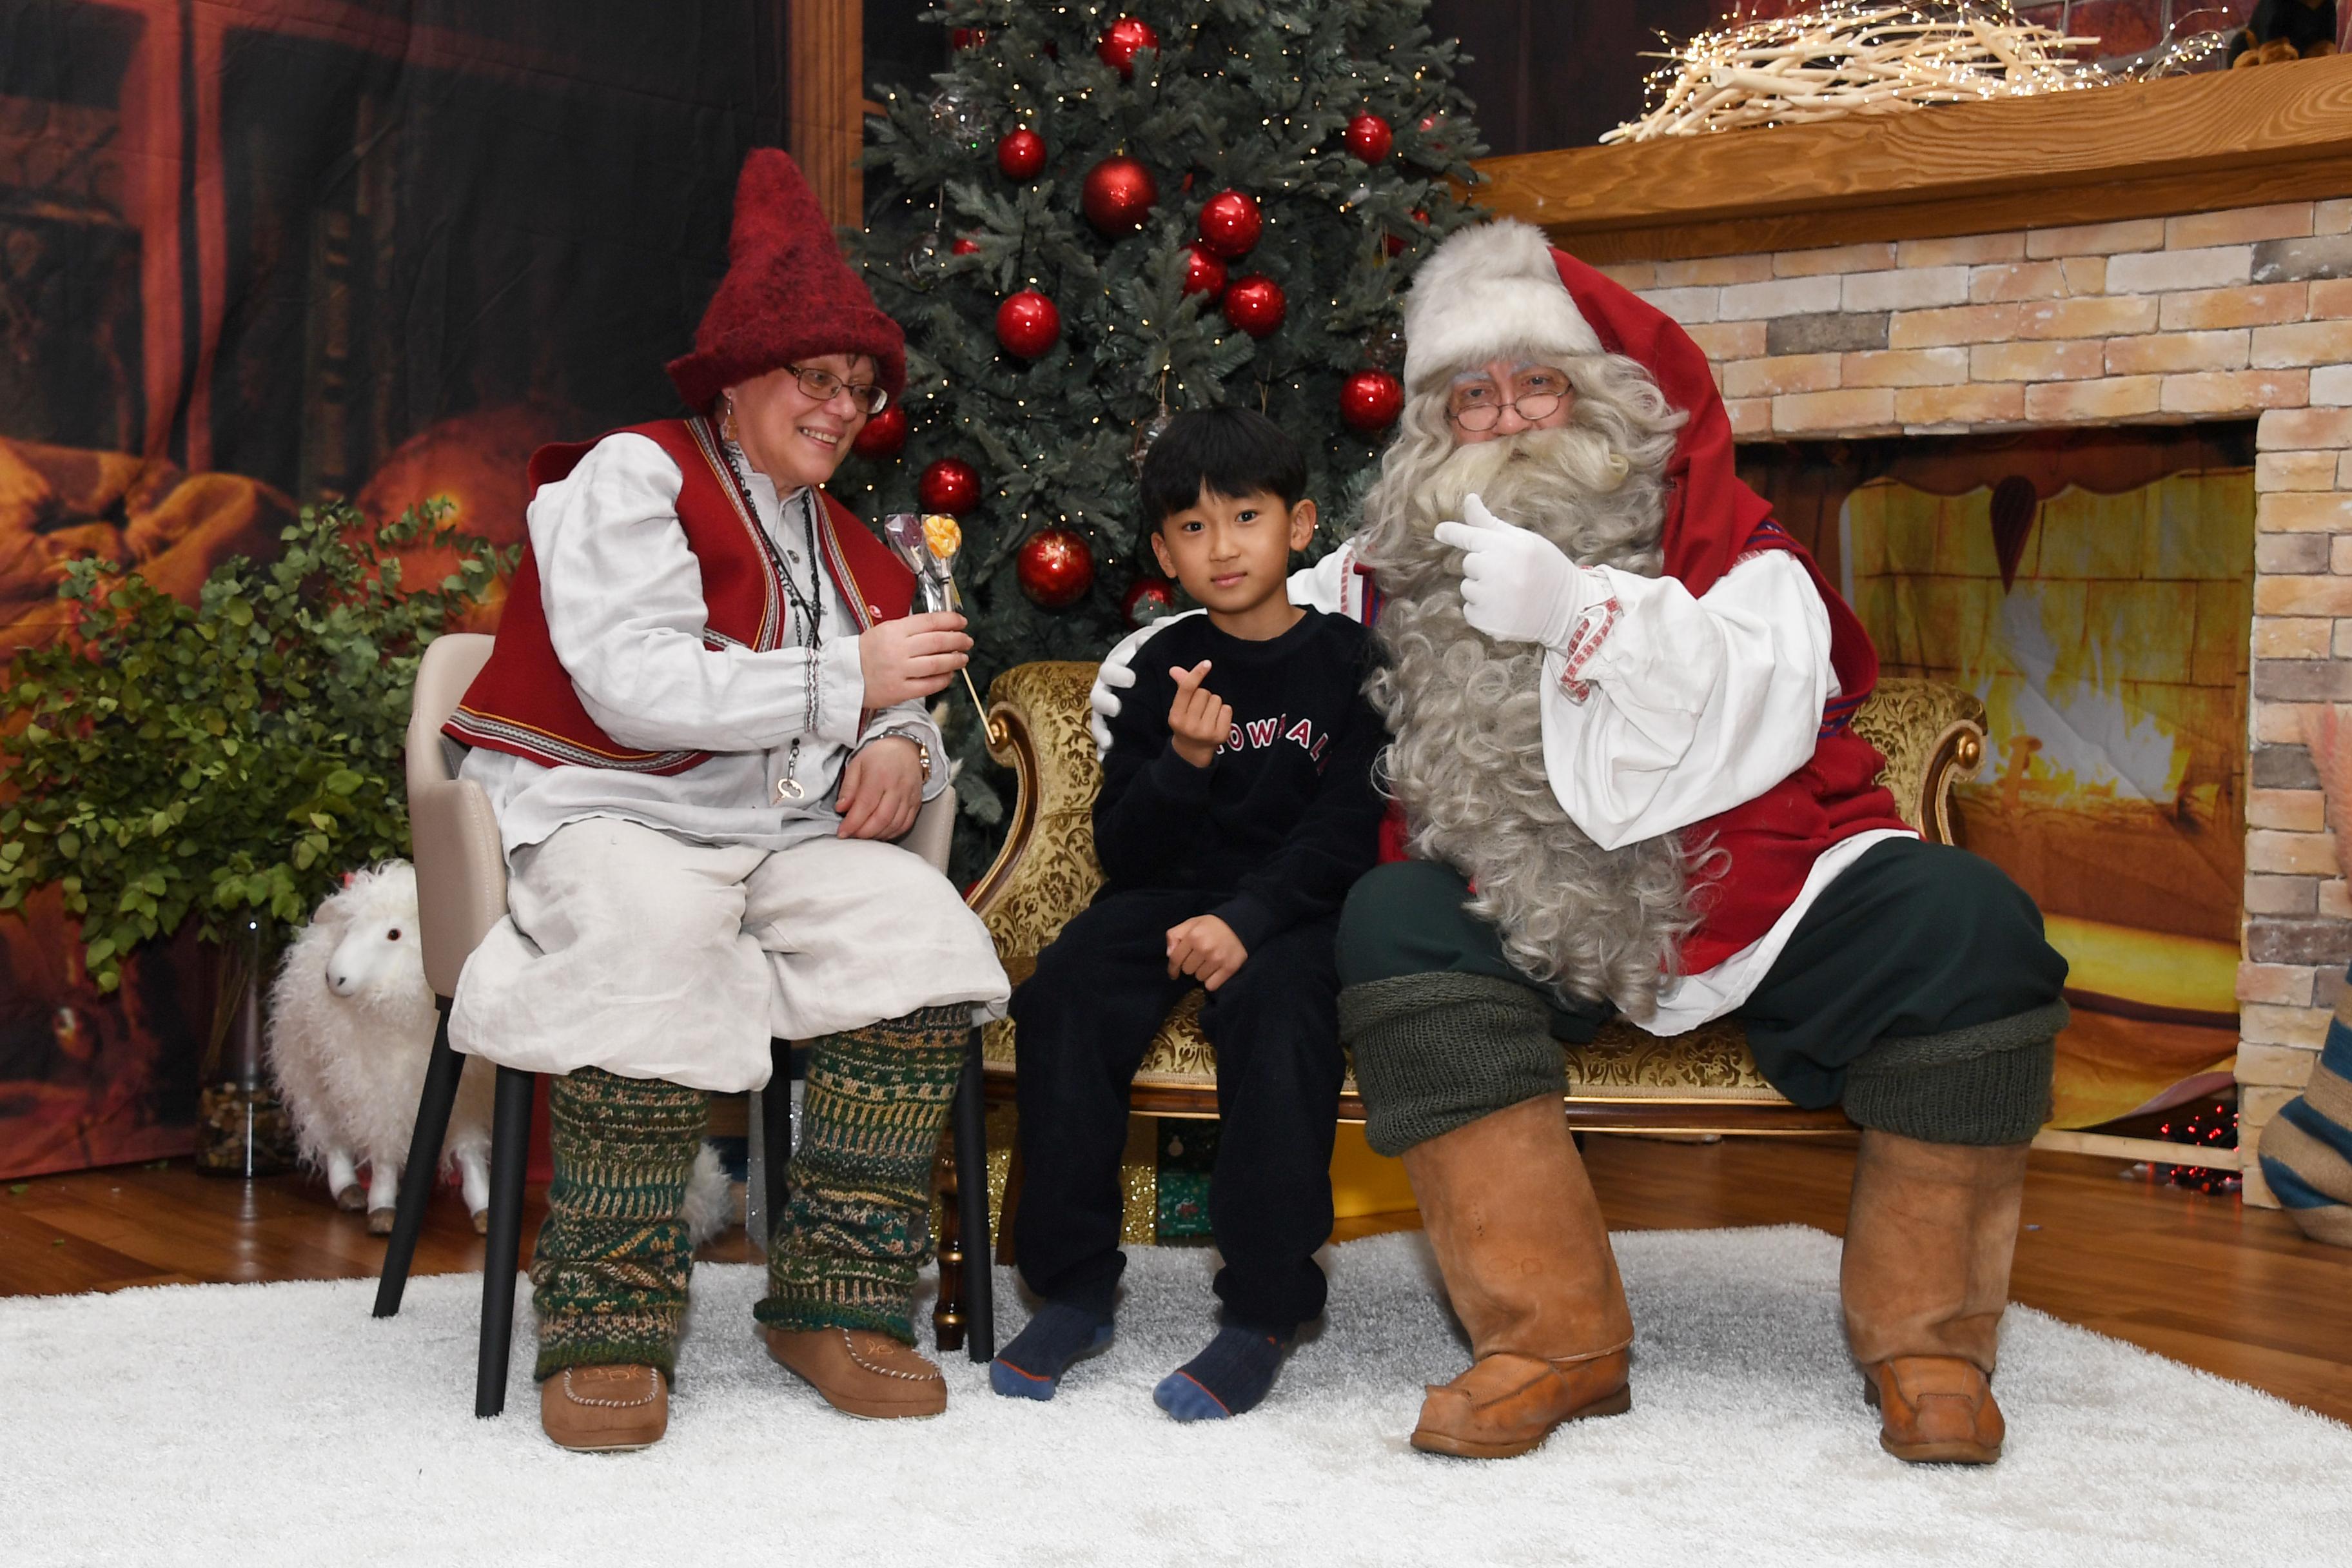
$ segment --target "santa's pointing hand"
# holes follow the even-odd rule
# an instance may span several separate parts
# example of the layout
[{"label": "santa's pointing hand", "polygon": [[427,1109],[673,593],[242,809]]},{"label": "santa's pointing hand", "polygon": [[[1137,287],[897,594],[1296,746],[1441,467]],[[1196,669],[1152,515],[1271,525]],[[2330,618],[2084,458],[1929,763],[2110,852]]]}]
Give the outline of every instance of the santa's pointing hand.
[{"label": "santa's pointing hand", "polygon": [[1566,649],[1583,605],[1583,570],[1555,545],[1536,533],[1494,516],[1475,493],[1465,498],[1463,521],[1440,522],[1433,534],[1440,542],[1464,552],[1462,595],[1465,618],[1473,628],[1498,641],[1532,641],[1550,648]]}]

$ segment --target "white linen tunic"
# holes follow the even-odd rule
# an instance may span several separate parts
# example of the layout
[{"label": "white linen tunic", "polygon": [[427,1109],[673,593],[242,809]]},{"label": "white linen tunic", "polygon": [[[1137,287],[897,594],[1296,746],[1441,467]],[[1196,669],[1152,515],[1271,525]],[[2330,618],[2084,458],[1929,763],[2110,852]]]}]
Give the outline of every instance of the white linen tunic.
[{"label": "white linen tunic", "polygon": [[[1547,777],[1562,809],[1595,843],[1611,849],[1697,824],[1764,794],[1811,759],[1827,700],[1836,695],[1827,610],[1801,562],[1777,549],[1740,560],[1704,595],[1694,595],[1679,581],[1596,566],[1582,573],[1585,599],[1570,650],[1547,649],[1541,711]],[[1656,1011],[1640,1026],[1656,1036],[1678,1035],[1735,1010],[1760,985],[1809,908],[1835,877],[1877,843],[1916,834],[1876,828],[1841,840],[1819,856],[1795,901],[1763,936],[1706,971],[1684,976],[1660,995]],[[1289,578],[1292,602],[1363,619],[1364,577],[1355,570],[1352,541]]]},{"label": "white linen tunic", "polygon": [[[531,1071],[562,1073],[585,1066],[729,1093],[761,1087],[769,1077],[771,1036],[801,1040],[937,1005],[971,1005],[975,1023],[1002,1016],[1010,990],[985,928],[938,871],[894,844],[838,838],[837,784],[856,748],[892,731],[916,737],[934,758],[926,800],[949,787],[940,733],[919,700],[864,717],[858,624],[820,563],[810,559],[800,492],[780,499],[769,480],[742,465],[757,514],[803,594],[821,591],[822,648],[709,647],[699,568],[675,512],[683,478],[667,453],[646,437],[620,433],[597,443],[566,479],[540,488],[527,515],[551,641],[591,718],[613,739],[637,749],[710,751],[710,759],[675,776],[538,763],[484,748],[467,752],[458,773],[488,793],[509,865],[509,911],[467,960],[454,999],[450,1037],[458,1049]],[[776,785],[789,767],[806,793],[780,804]]]}]

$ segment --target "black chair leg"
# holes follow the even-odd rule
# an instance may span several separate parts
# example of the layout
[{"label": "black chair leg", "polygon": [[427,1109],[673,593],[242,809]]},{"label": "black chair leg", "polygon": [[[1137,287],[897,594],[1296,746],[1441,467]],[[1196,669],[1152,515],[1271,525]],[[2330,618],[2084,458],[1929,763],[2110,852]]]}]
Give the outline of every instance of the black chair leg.
[{"label": "black chair leg", "polygon": [[488,1230],[486,1239],[476,1411],[478,1417],[495,1417],[503,1412],[508,1374],[535,1076],[530,1072],[500,1066],[496,1079]]},{"label": "black chair leg", "polygon": [[980,1028],[974,1027],[969,1034],[964,1064],[951,1109],[961,1250],[966,1266],[962,1271],[963,1310],[969,1359],[977,1363],[992,1361],[995,1348],[992,1294],[992,1275],[988,1208],[988,1172]]},{"label": "black chair leg", "polygon": [[789,1195],[787,1171],[793,1138],[790,1070],[791,1041],[772,1039],[772,1075],[761,1097],[763,1156],[765,1172],[764,1205],[769,1236],[758,1238],[764,1253],[771,1246]]},{"label": "black chair leg", "polygon": [[396,1205],[394,1227],[387,1245],[373,1312],[377,1319],[397,1315],[429,1200],[436,1184],[441,1149],[466,1059],[452,1047],[447,1031],[451,1000],[436,996],[436,1027]]}]

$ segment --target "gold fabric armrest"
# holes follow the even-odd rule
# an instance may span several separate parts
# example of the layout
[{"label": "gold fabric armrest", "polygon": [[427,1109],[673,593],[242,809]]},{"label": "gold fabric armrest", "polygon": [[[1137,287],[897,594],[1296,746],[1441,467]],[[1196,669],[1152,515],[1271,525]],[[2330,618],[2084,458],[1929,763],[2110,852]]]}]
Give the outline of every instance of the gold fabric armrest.
[{"label": "gold fabric armrest", "polygon": [[[1037,953],[1089,901],[1104,879],[1094,849],[1090,814],[1102,780],[1088,722],[1088,694],[1098,666],[1093,662],[1053,661],[1026,663],[999,676],[990,686],[988,719],[992,757],[1016,773],[1016,795],[1001,853],[968,896],[971,905],[987,925],[1009,979],[1017,985],[1034,972]],[[984,1031],[984,1056],[992,1066],[1010,1068],[1013,1054],[1010,1020],[1001,1020]]]},{"label": "gold fabric armrest", "polygon": [[1974,775],[1984,758],[1986,708],[1974,694],[1944,682],[1913,678],[1881,678],[1871,698],[1854,712],[1853,729],[1881,752],[1887,764],[1877,780],[1893,793],[1900,816],[1929,842],[1948,845],[1955,842],[1950,792],[1956,781]]}]

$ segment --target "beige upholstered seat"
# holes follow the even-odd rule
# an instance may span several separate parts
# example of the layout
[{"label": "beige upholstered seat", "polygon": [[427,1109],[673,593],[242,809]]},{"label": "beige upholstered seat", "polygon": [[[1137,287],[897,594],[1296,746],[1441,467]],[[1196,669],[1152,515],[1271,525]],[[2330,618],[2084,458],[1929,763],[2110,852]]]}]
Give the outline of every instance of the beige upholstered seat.
[{"label": "beige upholstered seat", "polygon": [[[1091,812],[1101,777],[1087,724],[1087,695],[1097,666],[1077,661],[1024,664],[995,679],[990,692],[992,755],[1017,771],[1018,795],[1004,848],[970,898],[996,939],[1001,960],[1016,984],[1034,970],[1037,952],[1092,898],[1102,879],[1092,842]],[[1566,1047],[1570,1119],[1582,1128],[1717,1131],[1794,1131],[1844,1125],[1840,1113],[1802,1111],[1776,1094],[1757,1071],[1739,1026],[1727,1020],[1663,1040],[1622,1022],[1606,1027],[1590,1046]],[[1974,696],[1948,685],[1918,679],[1883,679],[1853,723],[1888,759],[1883,778],[1906,819],[1932,842],[1951,842],[1950,788],[1955,778],[1973,772],[1982,755],[1984,706]],[[1214,1059],[1197,1023],[1201,996],[1197,990],[1165,1022],[1135,1081],[1136,1111],[1197,1115],[1213,1112]],[[1008,1093],[1014,1062],[1013,1024],[1008,1019],[989,1026],[983,1048],[992,1093]],[[1343,1120],[1361,1119],[1351,1077],[1342,1096]]]}]

